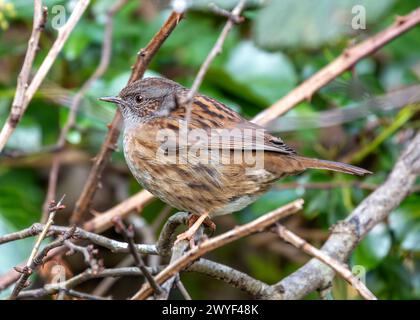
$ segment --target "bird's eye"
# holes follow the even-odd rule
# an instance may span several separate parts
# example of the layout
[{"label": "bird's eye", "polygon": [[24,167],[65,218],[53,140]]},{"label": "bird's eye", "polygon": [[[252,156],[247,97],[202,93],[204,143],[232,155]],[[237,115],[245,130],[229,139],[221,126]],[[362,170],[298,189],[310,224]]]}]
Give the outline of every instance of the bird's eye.
[{"label": "bird's eye", "polygon": [[140,95],[136,95],[135,97],[135,101],[138,103],[140,103],[143,99],[144,98]]}]

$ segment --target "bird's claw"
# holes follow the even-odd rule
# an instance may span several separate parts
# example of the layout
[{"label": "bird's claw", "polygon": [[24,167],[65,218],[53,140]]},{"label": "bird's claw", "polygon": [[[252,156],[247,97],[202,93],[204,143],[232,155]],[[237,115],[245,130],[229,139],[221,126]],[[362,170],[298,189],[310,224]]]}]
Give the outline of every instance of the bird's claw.
[{"label": "bird's claw", "polygon": [[195,247],[194,237],[195,233],[190,230],[188,230],[178,235],[176,241],[175,239],[174,245],[175,245],[184,240],[186,240],[190,242],[190,244],[191,248]]}]

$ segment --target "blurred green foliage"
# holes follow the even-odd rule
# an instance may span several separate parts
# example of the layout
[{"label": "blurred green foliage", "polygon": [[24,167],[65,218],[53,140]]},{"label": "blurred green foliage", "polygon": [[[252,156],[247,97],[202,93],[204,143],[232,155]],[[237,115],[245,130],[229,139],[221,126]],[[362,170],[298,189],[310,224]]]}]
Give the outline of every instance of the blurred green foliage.
[{"label": "blurred green foliage", "polygon": [[[418,1],[391,0],[383,1],[305,1],[274,1],[252,1],[252,8],[245,13],[247,20],[231,32],[221,53],[211,66],[200,91],[218,99],[247,117],[251,117],[270,105],[331,61],[353,40],[360,41],[391,24],[396,15],[404,15],[418,6]],[[94,0],[67,42],[8,145],[9,150],[32,153],[55,142],[68,115],[68,107],[73,95],[96,68],[101,50],[105,12],[113,0]],[[407,108],[382,115],[375,115],[340,126],[324,129],[314,129],[283,133],[282,138],[304,155],[337,160],[356,151],[352,161],[376,173],[362,181],[376,185],[383,182],[401,151],[401,138],[419,128],[418,111]],[[367,284],[379,298],[401,299],[420,298],[420,194],[414,192],[385,221],[373,229],[355,250],[350,264],[364,267],[367,272]],[[98,103],[97,97],[116,94],[125,85],[137,52],[144,47],[170,12],[155,6],[152,1],[130,1],[116,16],[111,63],[104,77],[96,82],[86,95],[78,116],[76,129],[71,131],[67,138],[68,146],[93,156],[97,153],[106,133],[106,123],[112,119],[114,107]],[[347,72],[317,93],[310,102],[302,103],[284,116],[310,115],[320,111],[342,107],[405,85],[419,83],[420,53],[416,46],[420,37],[420,28],[416,28],[389,44],[378,53],[359,62],[353,72]],[[348,183],[349,187],[339,187],[319,190],[300,187],[287,190],[274,188],[242,212],[232,215],[238,223],[243,223],[298,197],[303,197],[307,203],[298,224],[307,230],[318,229],[326,235],[330,226],[347,216],[370,192],[349,184],[359,179],[329,172],[309,171],[299,176],[287,179],[278,183]],[[148,75],[163,75],[190,87],[198,69],[220,33],[224,19],[208,12],[205,1],[199,1],[173,33],[152,61]],[[18,230],[39,220],[46,188],[49,164],[37,165],[3,157],[0,161],[0,234]],[[0,32],[0,125],[6,120],[32,25],[32,5],[26,0],[11,1],[15,14],[7,16],[8,28]],[[211,254],[217,260],[249,273],[259,279],[272,283],[296,270],[303,262],[262,246],[257,248],[244,239]],[[243,295],[221,283],[192,274],[185,274],[185,282],[193,298],[237,298]],[[3,273],[27,257],[31,239],[0,246],[0,273]],[[356,4],[366,5],[367,30],[351,30],[351,8]],[[121,150],[114,154],[111,166],[124,171],[121,175],[131,194],[140,189],[126,170]],[[37,68],[56,37],[57,31],[47,22],[35,64]],[[76,200],[83,181],[77,186],[64,182],[71,166],[64,166],[60,181],[64,193],[75,193]],[[156,202],[144,210],[145,219],[152,221],[163,204]],[[52,5],[64,5],[68,16],[74,1],[45,1],[51,15]],[[334,291],[334,298],[349,298],[347,286],[337,285]],[[354,77],[363,88],[363,93],[352,92],[351,81]],[[317,246],[322,244],[321,240],[307,238]],[[107,206],[120,202],[116,195]],[[228,8],[236,1],[222,2]]]}]

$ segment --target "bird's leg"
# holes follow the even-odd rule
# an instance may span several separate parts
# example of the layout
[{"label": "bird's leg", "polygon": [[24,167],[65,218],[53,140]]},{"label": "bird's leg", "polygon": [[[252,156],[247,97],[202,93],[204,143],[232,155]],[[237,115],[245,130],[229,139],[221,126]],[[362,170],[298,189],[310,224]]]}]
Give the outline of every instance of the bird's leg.
[{"label": "bird's leg", "polygon": [[[216,225],[208,216],[203,222],[202,224],[209,228],[212,236],[216,229]],[[192,214],[191,215],[188,220],[188,229],[189,227],[190,229],[200,216],[201,215]]]},{"label": "bird's leg", "polygon": [[208,217],[204,220],[203,224],[209,228],[211,233],[210,234],[211,237],[214,233],[216,229],[216,224]]},{"label": "bird's leg", "polygon": [[[175,243],[176,244],[181,241],[184,240],[193,241],[190,243],[193,247],[194,245],[193,239],[195,234],[199,228],[208,217],[208,213],[205,213],[197,217],[196,219],[196,215],[192,216],[189,221],[189,229],[186,231],[178,235],[176,240]],[[195,221],[192,223],[190,222]]]}]

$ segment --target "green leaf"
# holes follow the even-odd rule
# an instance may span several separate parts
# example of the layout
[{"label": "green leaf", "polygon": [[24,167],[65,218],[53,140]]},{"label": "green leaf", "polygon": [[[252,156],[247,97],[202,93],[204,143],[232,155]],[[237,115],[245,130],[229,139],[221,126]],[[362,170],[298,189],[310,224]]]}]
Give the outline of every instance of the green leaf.
[{"label": "green leaf", "polygon": [[73,31],[69,38],[64,46],[63,51],[68,61],[74,60],[80,56],[83,52],[86,52],[86,55],[91,55],[93,50],[86,50],[89,45],[95,44],[99,46],[103,40],[103,28],[100,26],[89,22],[82,20]]},{"label": "green leaf", "polygon": [[[28,4],[27,0],[12,0],[11,2],[14,4],[16,13],[16,18],[20,18],[31,19],[33,18],[33,5],[28,5]],[[58,4],[61,5],[65,5],[67,1],[59,0],[45,0],[47,1],[43,1],[43,6],[45,6],[49,8],[49,14],[51,11],[51,7]]]},{"label": "green leaf", "polygon": [[[0,274],[4,274],[23,261],[29,256],[31,249],[33,245],[33,238],[26,239],[20,240],[0,245]],[[15,227],[9,223],[9,221],[5,219],[0,215],[0,235],[3,235],[14,232],[20,230]],[[0,298],[7,296],[8,292],[0,292]]]},{"label": "green leaf", "polygon": [[420,222],[410,229],[410,230],[404,238],[403,243],[402,241],[401,247],[406,250],[416,251],[420,251]]},{"label": "green leaf", "polygon": [[390,215],[389,220],[389,225],[392,231],[396,238],[401,244],[401,248],[405,250],[420,251],[420,211],[418,205],[418,197],[412,196],[405,200],[403,204]]},{"label": "green leaf", "polygon": [[267,257],[263,257],[253,254],[246,256],[247,264],[251,270],[251,274],[255,276],[258,279],[267,283],[275,283],[281,277],[281,273],[276,263],[273,259],[269,259],[272,261],[267,261]]},{"label": "green leaf", "polygon": [[35,175],[29,170],[14,170],[12,171],[0,172],[0,217],[9,221],[9,224],[15,226],[18,230],[28,226],[39,219],[40,215],[43,197],[44,195],[39,183],[38,183]]},{"label": "green leaf", "polygon": [[21,126],[23,125],[17,127],[15,131],[9,140],[7,146],[14,149],[18,149],[27,152],[34,152],[39,150],[42,144],[42,137],[41,128],[35,125],[25,126]]},{"label": "green leaf", "polygon": [[353,255],[353,261],[352,259],[354,265],[361,265],[368,270],[373,269],[379,265],[382,260],[386,257],[391,247],[391,237],[387,228],[385,224],[381,223],[374,227],[356,249]]},{"label": "green leaf", "polygon": [[352,8],[356,5],[361,5],[365,8],[366,16],[366,22],[371,23],[376,20],[386,12],[395,0],[384,0],[380,1],[372,0],[321,0],[317,1],[309,0],[283,0],[281,1],[272,1],[264,8],[260,12],[256,19],[254,29],[254,37],[257,44],[262,47],[267,49],[292,48],[317,48],[326,43],[339,39],[342,36],[354,32],[351,27],[352,20],[355,14],[352,13]]},{"label": "green leaf", "polygon": [[266,193],[260,198],[252,204],[250,208],[254,215],[253,217],[258,216],[273,210],[280,207],[285,204],[296,199],[298,196],[295,190],[277,190],[273,189]]},{"label": "green leaf", "polygon": [[254,93],[267,99],[270,103],[274,102],[294,87],[297,81],[297,77],[293,65],[287,56],[280,52],[270,53],[257,48],[253,45],[251,41],[243,41],[233,50],[226,64],[226,70],[235,81],[248,87],[248,89]]},{"label": "green leaf", "polygon": [[331,196],[331,192],[327,190],[320,190],[314,198],[309,201],[307,201],[306,208],[304,214],[308,219],[310,219],[314,218],[319,215],[319,213],[327,208],[326,205],[328,203]]},{"label": "green leaf", "polygon": [[[0,235],[11,233],[30,226],[34,222],[39,220],[43,196],[43,193],[37,184],[36,177],[30,170],[14,170],[10,171],[0,172]],[[0,274],[3,274],[27,258],[33,245],[33,238],[29,238],[4,244],[0,246]],[[10,293],[7,291],[0,293],[0,298],[6,296]]]}]

